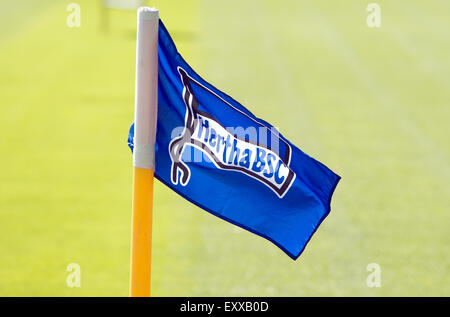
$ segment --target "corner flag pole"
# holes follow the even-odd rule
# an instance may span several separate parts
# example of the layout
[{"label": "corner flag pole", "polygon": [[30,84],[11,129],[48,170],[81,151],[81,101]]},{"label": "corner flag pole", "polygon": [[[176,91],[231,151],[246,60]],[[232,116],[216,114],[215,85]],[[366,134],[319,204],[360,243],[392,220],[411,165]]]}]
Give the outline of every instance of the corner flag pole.
[{"label": "corner flag pole", "polygon": [[131,250],[130,296],[137,297],[145,297],[150,295],[152,223],[153,187],[155,164],[155,155],[154,151],[156,134],[157,110],[158,55],[158,34],[159,10],[152,8],[142,7],[137,10],[137,36],[135,92],[135,114],[133,164],[134,168],[133,175],[132,231]]}]

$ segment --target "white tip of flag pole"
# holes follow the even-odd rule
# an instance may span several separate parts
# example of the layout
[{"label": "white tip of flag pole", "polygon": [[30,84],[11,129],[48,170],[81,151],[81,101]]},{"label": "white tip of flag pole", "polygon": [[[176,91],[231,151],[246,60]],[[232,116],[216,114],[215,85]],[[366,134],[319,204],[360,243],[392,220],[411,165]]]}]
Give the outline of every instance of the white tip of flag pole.
[{"label": "white tip of flag pole", "polygon": [[154,8],[146,7],[142,7],[138,8],[138,17],[146,20],[150,20],[159,19],[159,13],[158,9]]},{"label": "white tip of flag pole", "polygon": [[136,67],[135,98],[135,124],[134,145],[133,164],[135,167],[154,170],[154,160],[155,155],[154,151],[156,134],[157,98],[158,58],[158,34],[159,12],[156,8],[140,7],[138,11]]}]

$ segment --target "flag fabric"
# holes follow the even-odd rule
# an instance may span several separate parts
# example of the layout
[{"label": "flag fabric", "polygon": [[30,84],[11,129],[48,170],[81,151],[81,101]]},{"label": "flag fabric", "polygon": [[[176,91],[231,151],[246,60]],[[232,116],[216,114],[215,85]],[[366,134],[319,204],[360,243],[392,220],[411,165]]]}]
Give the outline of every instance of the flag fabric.
[{"label": "flag fabric", "polygon": [[[155,153],[155,177],[184,198],[214,215],[271,241],[294,259],[300,255],[313,234],[330,211],[331,197],[340,178],[324,165],[303,152],[286,139],[270,124],[254,115],[239,103],[204,80],[191,68],[178,52],[174,43],[164,25],[160,19],[158,41],[158,110]],[[128,144],[133,151],[134,124],[129,131]]]}]

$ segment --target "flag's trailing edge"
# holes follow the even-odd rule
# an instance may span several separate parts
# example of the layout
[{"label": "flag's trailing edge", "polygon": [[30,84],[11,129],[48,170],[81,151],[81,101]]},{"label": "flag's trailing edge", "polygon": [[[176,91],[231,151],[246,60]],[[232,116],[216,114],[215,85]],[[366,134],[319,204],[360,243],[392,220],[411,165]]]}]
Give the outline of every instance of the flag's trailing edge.
[{"label": "flag's trailing edge", "polygon": [[[160,19],[158,46],[158,115],[155,154],[156,167],[155,177],[190,202],[223,219],[269,240],[295,260],[303,251],[311,237],[330,211],[331,198],[340,177],[325,166],[304,153],[286,139],[270,124],[258,118],[232,98],[206,82],[191,68],[177,51],[176,47],[164,25]],[[129,130],[128,144],[133,151],[134,123]]]}]

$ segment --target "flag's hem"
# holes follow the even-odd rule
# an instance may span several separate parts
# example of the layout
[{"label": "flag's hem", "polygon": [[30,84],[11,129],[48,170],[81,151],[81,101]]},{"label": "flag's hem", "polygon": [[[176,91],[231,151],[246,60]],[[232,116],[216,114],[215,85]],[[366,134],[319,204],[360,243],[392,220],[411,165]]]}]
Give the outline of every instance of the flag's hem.
[{"label": "flag's hem", "polygon": [[336,177],[334,183],[329,192],[327,205],[326,207],[326,211],[317,224],[314,229],[310,236],[304,245],[303,249],[302,249],[296,257],[290,257],[294,260],[295,260],[301,255],[308,244],[312,237],[325,219],[329,214],[331,210],[331,200],[335,190],[341,178],[341,177],[333,172]]},{"label": "flag's hem", "polygon": [[329,194],[328,205],[326,212],[319,221],[311,234],[301,250],[295,255],[271,238],[251,228],[241,224],[235,221],[215,212],[203,205],[194,201],[187,196],[171,186],[161,178],[155,173],[155,178],[179,195],[193,204],[202,209],[221,219],[233,224],[241,228],[259,236],[269,241],[275,245],[288,255],[291,259],[295,261],[303,252],[314,234],[323,221],[329,214],[331,210],[331,199],[335,190],[335,189],[341,178],[341,177],[336,174],[336,178],[335,182],[332,187]]}]

